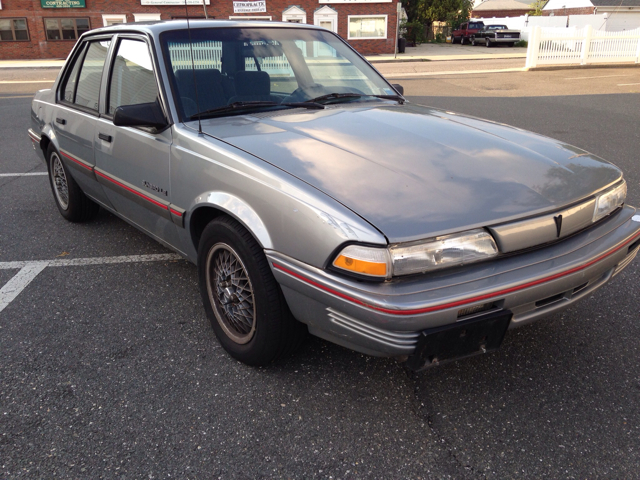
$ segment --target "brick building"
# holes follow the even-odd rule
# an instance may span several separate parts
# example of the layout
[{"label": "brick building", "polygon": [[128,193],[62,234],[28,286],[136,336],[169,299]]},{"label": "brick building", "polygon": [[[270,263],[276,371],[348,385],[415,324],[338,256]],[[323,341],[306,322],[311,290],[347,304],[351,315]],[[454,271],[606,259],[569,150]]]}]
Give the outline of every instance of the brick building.
[{"label": "brick building", "polygon": [[[190,18],[206,18],[202,0],[187,0],[189,5],[185,7],[184,0],[0,0],[0,59],[37,59],[66,57],[81,34],[88,30],[116,23],[125,23],[138,21],[184,19],[188,8]],[[253,19],[315,24],[333,30],[363,54],[393,53],[397,21],[397,0],[259,0],[255,1],[205,0],[207,16],[211,19]]]}]

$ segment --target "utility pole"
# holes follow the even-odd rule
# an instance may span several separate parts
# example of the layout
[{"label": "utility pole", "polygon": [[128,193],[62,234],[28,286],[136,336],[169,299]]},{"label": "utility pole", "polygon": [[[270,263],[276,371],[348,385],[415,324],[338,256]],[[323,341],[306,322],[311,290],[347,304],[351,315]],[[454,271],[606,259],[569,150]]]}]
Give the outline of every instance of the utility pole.
[{"label": "utility pole", "polygon": [[206,20],[207,18],[208,20],[208,15],[206,7],[206,0],[202,0],[203,7]]}]

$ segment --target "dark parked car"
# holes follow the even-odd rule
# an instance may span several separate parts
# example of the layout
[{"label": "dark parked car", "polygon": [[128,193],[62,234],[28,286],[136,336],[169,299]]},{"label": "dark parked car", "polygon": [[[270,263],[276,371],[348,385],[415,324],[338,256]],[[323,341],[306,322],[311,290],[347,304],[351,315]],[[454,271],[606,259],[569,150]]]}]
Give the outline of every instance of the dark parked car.
[{"label": "dark parked car", "polygon": [[493,122],[406,102],[399,87],[392,85],[335,33],[315,26],[273,22],[213,21],[186,22],[177,20],[148,24],[126,24],[93,30],[81,37],[52,88],[37,92],[32,104],[30,137],[35,150],[48,167],[53,198],[63,218],[75,222],[89,220],[103,207],[197,264],[203,305],[221,345],[234,357],[251,365],[263,365],[294,350],[307,332],[366,354],[397,357],[418,369],[498,348],[507,329],[532,322],[594,293],[629,264],[640,249],[640,214],[625,202],[627,185],[619,168],[583,150],[549,138]]},{"label": "dark parked car", "polygon": [[452,33],[452,43],[459,43],[464,44],[470,42],[472,36],[484,27],[484,23],[481,21],[469,21],[471,22],[466,22],[460,25],[458,29],[454,30]]},{"label": "dark parked car", "polygon": [[520,39],[520,31],[516,30],[511,30],[505,25],[485,25],[483,28],[471,36],[471,45],[485,44],[488,48],[499,44],[505,44],[512,48]]}]

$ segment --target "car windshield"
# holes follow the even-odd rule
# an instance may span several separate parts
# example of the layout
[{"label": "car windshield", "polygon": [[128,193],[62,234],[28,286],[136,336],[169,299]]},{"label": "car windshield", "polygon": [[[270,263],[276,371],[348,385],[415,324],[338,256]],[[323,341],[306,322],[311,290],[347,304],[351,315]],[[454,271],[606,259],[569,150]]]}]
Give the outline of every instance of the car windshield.
[{"label": "car windshield", "polygon": [[[255,109],[274,108],[296,108],[284,105],[312,101],[336,103],[394,100],[395,90],[352,50],[333,34],[318,29],[236,27],[232,28],[195,28],[191,30],[191,41],[187,29],[164,32],[161,37],[164,55],[168,65],[175,99],[183,121],[206,117],[206,112],[229,115],[252,110],[251,102],[255,102]],[[227,105],[244,103],[242,109],[219,109]]]}]

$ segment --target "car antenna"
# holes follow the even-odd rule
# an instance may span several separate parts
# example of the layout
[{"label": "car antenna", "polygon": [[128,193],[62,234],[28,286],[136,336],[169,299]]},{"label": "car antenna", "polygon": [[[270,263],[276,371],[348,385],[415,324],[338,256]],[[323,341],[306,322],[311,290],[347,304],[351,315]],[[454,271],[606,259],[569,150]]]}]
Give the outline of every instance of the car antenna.
[{"label": "car antenna", "polygon": [[[189,38],[190,54],[192,67],[193,81],[194,81],[196,106],[198,112],[200,112],[198,97],[198,90],[196,78],[194,58],[193,51],[193,47],[190,28],[190,21],[187,0],[185,0],[185,9],[187,22],[188,34]],[[198,116],[198,133],[202,135],[202,128],[200,116]]]}]

